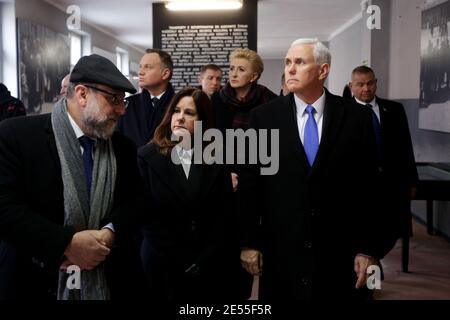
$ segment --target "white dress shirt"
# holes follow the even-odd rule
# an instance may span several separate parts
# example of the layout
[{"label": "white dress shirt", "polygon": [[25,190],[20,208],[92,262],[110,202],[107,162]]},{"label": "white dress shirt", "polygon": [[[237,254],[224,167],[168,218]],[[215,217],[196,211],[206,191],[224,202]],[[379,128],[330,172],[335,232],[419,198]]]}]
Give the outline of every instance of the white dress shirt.
[{"label": "white dress shirt", "polygon": [[374,98],[371,102],[367,103],[363,102],[359,100],[355,97],[356,102],[358,102],[360,104],[364,105],[364,106],[368,104],[372,105],[372,108],[375,113],[377,117],[379,122],[380,122],[380,111],[378,103],[376,102],[376,98]]},{"label": "white dress shirt", "polygon": [[[81,137],[85,135],[71,116],[69,112],[67,113],[71,125],[75,133],[77,140]],[[94,141],[94,147],[96,143],[98,141],[94,138],[88,137]],[[80,143],[80,148],[83,155],[84,151],[84,150],[81,144]],[[92,153],[93,158],[94,157],[95,147]]]},{"label": "white dress shirt", "polygon": [[158,100],[159,101],[163,95],[164,95],[165,91],[163,92],[159,95],[157,96],[153,96],[155,95],[150,94],[151,98],[152,101],[154,99],[152,98],[157,98]]},{"label": "white dress shirt", "polygon": [[[294,94],[294,98],[296,106],[296,113],[297,119],[298,129],[300,136],[301,142],[304,143],[304,130],[309,116],[305,109],[309,104],[308,104],[299,98]],[[323,114],[325,103],[325,90],[321,97],[312,104],[310,104],[317,111],[313,114],[317,125],[319,142],[320,144],[322,134]]]},{"label": "white dress shirt", "polygon": [[175,146],[177,154],[180,159],[181,165],[182,163],[183,170],[186,176],[186,178],[189,178],[190,167],[192,162],[193,149],[186,150],[177,145]]},{"label": "white dress shirt", "polygon": [[[68,113],[68,117],[71,125],[75,133],[77,139],[85,135],[71,116],[69,112]],[[81,147],[81,144],[80,145]]]}]

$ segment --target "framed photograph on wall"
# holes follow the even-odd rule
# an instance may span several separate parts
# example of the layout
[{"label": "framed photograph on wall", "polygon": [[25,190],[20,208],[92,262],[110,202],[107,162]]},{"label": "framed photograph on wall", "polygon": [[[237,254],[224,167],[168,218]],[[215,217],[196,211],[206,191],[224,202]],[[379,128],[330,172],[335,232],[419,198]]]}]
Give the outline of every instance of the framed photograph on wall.
[{"label": "framed photograph on wall", "polygon": [[421,44],[421,59],[420,92],[419,125],[419,129],[426,129],[435,131],[450,132],[450,37],[449,33],[450,23],[450,0],[422,11]]},{"label": "framed photograph on wall", "polygon": [[59,97],[60,83],[64,76],[70,72],[70,42],[68,36],[54,31],[44,26],[34,24],[28,21],[19,18],[17,21],[18,31],[19,94],[20,98],[24,103],[27,109],[27,114],[35,114],[51,112],[53,105]]}]

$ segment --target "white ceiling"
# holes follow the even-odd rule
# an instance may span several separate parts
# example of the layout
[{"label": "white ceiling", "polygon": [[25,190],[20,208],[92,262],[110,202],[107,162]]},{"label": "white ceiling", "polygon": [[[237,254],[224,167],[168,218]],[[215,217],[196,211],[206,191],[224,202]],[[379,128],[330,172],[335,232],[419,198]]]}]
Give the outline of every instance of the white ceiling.
[{"label": "white ceiling", "polygon": [[[300,37],[317,37],[322,40],[328,40],[332,34],[361,12],[361,0],[259,0],[258,7],[258,51],[263,58],[280,58],[284,56],[286,49],[292,41]],[[152,46],[152,3],[163,1],[146,0],[48,0],[65,11],[66,6],[77,5],[81,8],[81,15],[83,20],[100,28],[115,36],[120,40],[142,50]]]}]

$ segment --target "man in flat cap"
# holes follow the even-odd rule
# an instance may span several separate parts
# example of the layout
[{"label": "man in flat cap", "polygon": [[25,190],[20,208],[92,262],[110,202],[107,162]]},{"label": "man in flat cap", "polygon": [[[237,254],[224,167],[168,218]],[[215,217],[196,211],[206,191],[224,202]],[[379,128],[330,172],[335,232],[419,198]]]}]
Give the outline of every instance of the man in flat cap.
[{"label": "man in flat cap", "polygon": [[[132,142],[114,131],[119,118],[125,111],[124,92],[136,92],[135,88],[109,60],[94,54],[80,59],[71,73],[67,96],[56,103],[52,113],[3,121],[0,128],[0,281],[3,285],[3,299],[58,299],[103,300],[133,294],[126,287],[137,273],[131,266],[138,266],[131,251],[123,249],[131,239],[134,222],[130,215],[138,212],[139,173],[136,164],[136,151]],[[14,260],[15,268],[2,271],[2,262]]]}]

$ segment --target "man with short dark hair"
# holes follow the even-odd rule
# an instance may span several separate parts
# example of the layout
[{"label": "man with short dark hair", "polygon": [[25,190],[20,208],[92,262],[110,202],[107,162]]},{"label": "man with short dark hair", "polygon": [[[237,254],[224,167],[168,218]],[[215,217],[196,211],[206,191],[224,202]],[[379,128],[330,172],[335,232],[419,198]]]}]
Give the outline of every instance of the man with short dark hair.
[{"label": "man with short dark hair", "polygon": [[[7,299],[23,299],[102,300],[130,295],[129,288],[138,269],[137,257],[124,247],[131,242],[133,221],[130,216],[137,212],[140,178],[136,163],[136,150],[132,142],[114,131],[119,118],[125,111],[124,92],[135,92],[134,87],[109,60],[96,54],[80,58],[71,74],[67,97],[58,101],[50,114],[6,120],[0,124],[0,227],[0,283],[4,284],[0,296]],[[67,268],[74,266],[79,270],[79,287],[71,287]],[[11,263],[16,267],[5,270]]]},{"label": "man with short dark hair", "polygon": [[202,90],[211,98],[212,95],[220,90],[222,82],[223,73],[220,67],[215,64],[209,64],[202,66],[198,79],[200,85]]},{"label": "man with short dark hair", "polygon": [[168,106],[174,94],[174,90],[170,82],[173,74],[173,63],[169,54],[163,50],[157,49],[147,49],[140,62],[139,81],[139,87],[142,88],[142,92],[127,98],[129,105],[125,114],[120,120],[118,126],[118,131],[133,140],[138,147],[145,145],[152,139],[155,129],[159,125]]},{"label": "man with short dark hair", "polygon": [[[418,178],[411,138],[407,119],[403,105],[393,101],[380,98],[376,96],[377,82],[374,71],[368,66],[359,66],[353,70],[349,86],[356,102],[372,110],[373,123],[379,146],[379,152],[378,156],[383,186],[376,194],[383,193],[390,213],[390,223],[396,238],[403,238],[403,257],[402,261],[403,269],[406,273],[408,266],[409,239],[412,235],[412,219],[410,207],[410,201],[414,196]],[[374,194],[374,198],[380,198]]]}]

